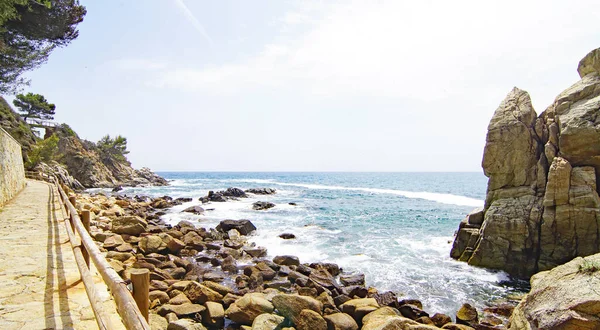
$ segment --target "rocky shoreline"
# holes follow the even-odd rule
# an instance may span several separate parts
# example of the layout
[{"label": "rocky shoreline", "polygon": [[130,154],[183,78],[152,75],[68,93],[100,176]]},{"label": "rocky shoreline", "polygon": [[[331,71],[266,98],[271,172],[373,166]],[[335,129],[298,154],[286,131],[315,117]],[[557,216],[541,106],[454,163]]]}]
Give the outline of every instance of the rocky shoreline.
[{"label": "rocky shoreline", "polygon": [[[480,313],[467,303],[453,316],[425,312],[419,300],[399,297],[393,292],[380,292],[375,288],[366,286],[364,274],[348,273],[333,263],[302,263],[297,257],[289,255],[277,256],[271,260],[266,258],[267,249],[250,243],[246,239],[257,229],[250,220],[222,220],[216,228],[198,228],[188,221],[182,221],[173,227],[159,218],[169,207],[192,201],[191,197],[174,199],[167,196],[159,198],[79,194],[77,209],[88,210],[93,214],[92,235],[104,251],[110,263],[124,279],[128,281],[131,268],[148,268],[151,272],[151,323],[153,329],[430,329],[506,329],[513,305],[508,303],[487,309]],[[205,203],[222,202],[244,198],[249,194],[262,195],[275,193],[274,189],[265,188],[244,191],[238,188],[230,188],[220,192],[211,192],[195,205],[182,211],[203,214]],[[293,239],[293,233],[283,233],[280,239]]]}]

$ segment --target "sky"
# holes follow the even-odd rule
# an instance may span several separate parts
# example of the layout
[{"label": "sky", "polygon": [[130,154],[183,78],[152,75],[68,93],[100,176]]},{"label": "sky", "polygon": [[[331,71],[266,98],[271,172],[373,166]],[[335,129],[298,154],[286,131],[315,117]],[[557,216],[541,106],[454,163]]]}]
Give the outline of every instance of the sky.
[{"label": "sky", "polygon": [[32,84],[22,91],[40,93],[57,106],[55,120],[68,123],[81,137],[95,142],[105,135],[124,135],[128,140],[129,158],[135,167],[147,166],[156,171],[480,171],[487,126],[496,108],[514,86],[530,92],[536,112],[541,113],[559,93],[578,80],[577,63],[591,50],[600,47],[600,0],[558,1],[440,1],[426,0],[314,1],[80,0],[89,12],[79,26],[80,36],[68,46],[54,51],[45,65],[27,74]]}]

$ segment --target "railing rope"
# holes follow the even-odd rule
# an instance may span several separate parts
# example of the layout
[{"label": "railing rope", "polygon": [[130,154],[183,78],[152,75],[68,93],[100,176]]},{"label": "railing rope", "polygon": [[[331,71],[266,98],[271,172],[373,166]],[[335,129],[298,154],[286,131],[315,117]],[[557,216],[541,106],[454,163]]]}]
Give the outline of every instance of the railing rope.
[{"label": "railing rope", "polygon": [[108,262],[94,241],[89,234],[90,226],[90,211],[84,210],[80,219],[76,206],[76,196],[69,197],[66,193],[58,179],[54,176],[28,171],[26,177],[50,182],[57,188],[61,202],[69,216],[68,221],[65,225],[74,253],[76,262],[100,330],[110,330],[108,318],[97,296],[93,279],[89,267],[91,259],[111,293],[117,306],[117,310],[127,330],[151,330],[148,323],[149,293],[149,272],[140,272],[132,271],[132,280],[135,298],[128,289],[126,283],[116,272]]}]

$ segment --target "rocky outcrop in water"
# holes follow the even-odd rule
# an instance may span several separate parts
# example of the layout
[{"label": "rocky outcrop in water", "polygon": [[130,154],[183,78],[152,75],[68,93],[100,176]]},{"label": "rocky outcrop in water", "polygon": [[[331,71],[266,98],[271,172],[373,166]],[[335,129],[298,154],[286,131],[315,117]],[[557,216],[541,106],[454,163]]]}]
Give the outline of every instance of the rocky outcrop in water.
[{"label": "rocky outcrop in water", "polygon": [[578,70],[582,79],[561,93],[550,106],[539,117],[534,110],[527,92],[514,88],[506,97],[494,114],[489,124],[482,165],[485,174],[489,179],[484,209],[470,215],[460,224],[451,253],[452,257],[477,266],[504,270],[513,275],[526,278],[538,271],[547,270],[579,256],[586,256],[600,251],[600,201],[597,184],[600,165],[600,49],[596,49],[581,60]]}]

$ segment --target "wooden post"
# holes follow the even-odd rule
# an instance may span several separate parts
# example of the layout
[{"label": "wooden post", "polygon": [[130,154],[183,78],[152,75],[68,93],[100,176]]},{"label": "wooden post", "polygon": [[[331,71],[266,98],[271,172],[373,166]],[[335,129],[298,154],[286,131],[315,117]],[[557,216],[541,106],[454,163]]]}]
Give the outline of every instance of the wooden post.
[{"label": "wooden post", "polygon": [[[83,224],[83,225],[88,233],[90,232],[90,211],[88,210],[83,210],[81,216],[81,220]],[[88,252],[84,245],[82,248],[82,252],[85,262],[89,269],[90,263],[90,257]]]},{"label": "wooden post", "polygon": [[77,207],[76,204],[76,196],[71,196],[69,197],[69,201],[75,208]]},{"label": "wooden post", "polygon": [[[71,226],[73,230],[74,231],[75,231],[74,222],[74,217],[75,215],[70,212],[69,217]],[[73,206],[76,210],[76,196],[70,196],[68,199],[69,201]]]},{"label": "wooden post", "polygon": [[131,269],[130,273],[133,290],[133,296],[144,318],[148,321],[149,305],[150,305],[149,296],[149,282],[150,284],[149,270],[145,268],[139,269]]}]

